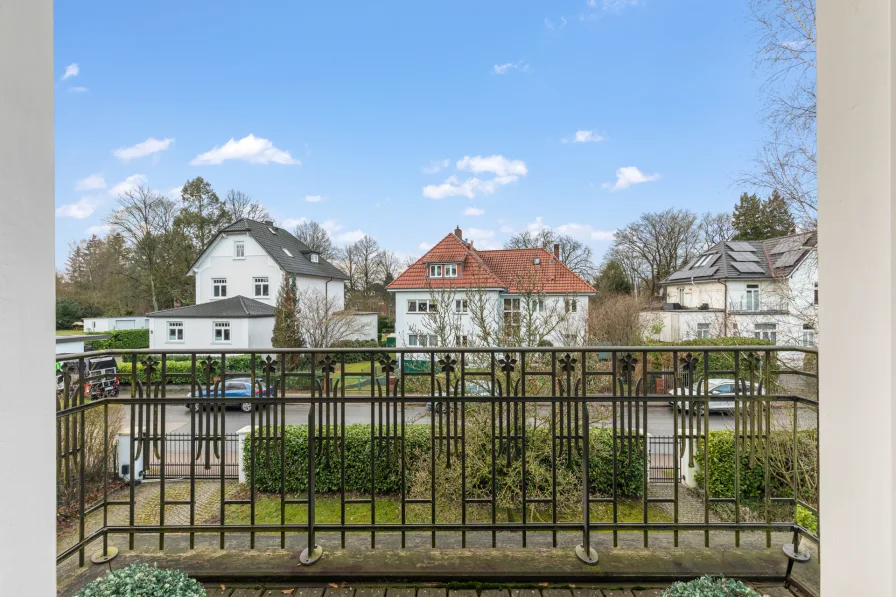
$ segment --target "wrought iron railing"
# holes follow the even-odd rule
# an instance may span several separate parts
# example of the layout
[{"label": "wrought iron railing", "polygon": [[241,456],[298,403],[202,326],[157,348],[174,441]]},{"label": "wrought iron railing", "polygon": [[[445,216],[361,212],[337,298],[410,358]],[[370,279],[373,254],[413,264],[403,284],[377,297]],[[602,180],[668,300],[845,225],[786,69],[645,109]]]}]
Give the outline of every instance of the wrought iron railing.
[{"label": "wrought iron railing", "polygon": [[[63,389],[57,393],[57,468],[60,490],[74,509],[75,538],[57,554],[58,563],[76,555],[82,566],[89,551],[99,563],[118,553],[110,538],[127,537],[127,548],[134,549],[136,536],[155,535],[162,550],[168,534],[188,535],[191,549],[199,536],[217,536],[221,549],[233,534],[248,534],[251,549],[261,535],[278,537],[281,549],[301,539],[303,564],[311,564],[321,557],[320,534],[346,545],[346,535],[368,535],[374,548],[380,535],[396,537],[404,548],[410,535],[426,534],[435,547],[441,536],[458,535],[464,547],[470,533],[488,533],[495,548],[499,534],[515,537],[524,548],[537,535],[558,547],[558,535],[578,533],[577,556],[586,563],[597,563],[592,534],[611,533],[614,547],[621,532],[642,533],[645,548],[656,533],[670,533],[676,547],[682,532],[700,532],[709,548],[711,531],[729,532],[736,546],[745,532],[761,533],[770,547],[773,532],[792,535],[786,550],[792,562],[807,557],[801,537],[818,542],[817,521],[817,360],[814,349],[778,346],[713,347],[476,348],[283,350],[239,356],[227,351],[209,355],[175,351],[111,351],[66,357]],[[118,371],[119,393],[93,397],[78,376],[88,358],[113,355],[130,371]],[[128,481],[124,489],[110,487],[108,475],[92,480],[88,464],[99,459],[107,472],[117,430],[129,436],[121,463]],[[137,517],[138,466],[150,461],[159,486],[153,520]],[[212,482],[219,496],[215,516],[203,519],[197,511],[197,484]],[[682,516],[682,478],[689,478],[703,510],[697,521]],[[238,430],[243,434],[239,464],[242,492],[233,492],[234,472],[225,450]],[[169,426],[178,417],[189,459],[171,461]],[[237,398],[225,394],[226,381],[246,377],[255,391]],[[734,379],[732,395],[713,393],[703,379]],[[356,429],[347,425],[347,408],[367,421],[359,451]],[[662,463],[651,464],[651,435],[663,435]],[[361,506],[370,512],[368,522],[349,521],[345,510]],[[189,481],[188,490],[174,493],[167,486],[176,475]],[[171,520],[165,514],[173,507],[186,508],[190,515]],[[318,499],[328,499],[328,518],[319,518]],[[726,405],[727,415],[713,420],[717,405]],[[123,410],[126,422],[110,417],[113,409]],[[286,514],[298,508],[305,514],[299,520]],[[225,408],[248,404],[235,414]],[[734,461],[718,464],[726,452]]]}]

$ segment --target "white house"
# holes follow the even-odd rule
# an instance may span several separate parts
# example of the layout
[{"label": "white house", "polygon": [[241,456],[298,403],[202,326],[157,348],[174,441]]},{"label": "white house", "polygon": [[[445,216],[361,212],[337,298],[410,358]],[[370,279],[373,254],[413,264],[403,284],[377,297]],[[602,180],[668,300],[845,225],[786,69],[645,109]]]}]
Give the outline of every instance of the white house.
[{"label": "white house", "polygon": [[84,318],[83,322],[84,326],[84,331],[95,332],[103,332],[115,330],[144,329],[149,328],[149,318],[142,316],[121,316],[119,317],[106,317]]},{"label": "white house", "polygon": [[[594,288],[579,277],[560,260],[558,246],[553,253],[543,249],[478,250],[464,238],[459,228],[444,238],[387,286],[387,290],[395,294],[396,313],[395,334],[397,347],[430,346],[444,344],[459,346],[478,343],[483,319],[488,318],[496,327],[524,325],[529,313],[538,321],[553,320],[543,328],[551,330],[544,338],[555,345],[580,344],[584,337],[588,312],[588,299],[595,294]],[[436,331],[437,319],[451,322]],[[447,317],[434,317],[441,310]]]},{"label": "white house", "polygon": [[661,282],[666,300],[661,309],[642,313],[642,320],[650,334],[656,339],[671,342],[701,338],[739,336],[765,339],[780,344],[816,345],[818,291],[817,238],[815,234],[805,233],[758,241],[730,241],[718,243]]},{"label": "white house", "polygon": [[85,352],[85,342],[105,340],[109,339],[110,335],[89,334],[91,335],[60,335],[56,336],[56,355],[67,354],[75,354]]},{"label": "white house", "polygon": [[[259,350],[271,348],[277,294],[284,275],[291,276],[299,292],[312,291],[321,293],[341,309],[344,302],[344,284],[346,275],[283,228],[276,227],[273,223],[242,219],[222,229],[208,245],[190,268],[188,274],[195,277],[196,305],[164,310],[147,314],[150,324],[150,348],[213,351],[224,347],[231,349]],[[370,337],[376,338],[375,322]]]}]

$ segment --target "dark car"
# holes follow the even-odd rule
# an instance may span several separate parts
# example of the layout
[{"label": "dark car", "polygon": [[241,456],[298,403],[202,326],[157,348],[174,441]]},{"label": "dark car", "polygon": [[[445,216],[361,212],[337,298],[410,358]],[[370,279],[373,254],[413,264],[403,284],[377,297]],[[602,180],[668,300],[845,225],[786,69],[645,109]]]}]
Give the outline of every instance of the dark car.
[{"label": "dark car", "polygon": [[[222,394],[218,394],[226,398],[233,399],[233,403],[227,403],[227,406],[239,407],[244,412],[251,412],[252,408],[252,403],[248,402],[240,402],[239,398],[259,397],[263,397],[267,396],[267,391],[256,386],[253,391],[251,382],[251,378],[237,378],[227,379],[223,384]],[[205,388],[200,386],[197,393],[197,397],[203,397],[207,396]],[[199,404],[187,404],[186,408],[199,411],[201,407]],[[277,397],[276,388],[272,392],[272,396]],[[189,393],[187,397],[193,397],[193,393]],[[213,397],[214,393],[214,386],[211,390]]]}]

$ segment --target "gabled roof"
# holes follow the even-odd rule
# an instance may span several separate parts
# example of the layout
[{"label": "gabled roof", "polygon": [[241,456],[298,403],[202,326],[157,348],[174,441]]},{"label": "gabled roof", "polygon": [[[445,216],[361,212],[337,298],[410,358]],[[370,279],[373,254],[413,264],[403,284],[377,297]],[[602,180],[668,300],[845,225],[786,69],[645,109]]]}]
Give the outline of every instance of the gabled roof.
[{"label": "gabled roof", "polygon": [[[543,249],[476,250],[473,245],[458,238],[454,233],[450,233],[386,287],[390,290],[401,290],[439,288],[496,288],[505,289],[509,292],[519,292],[527,288],[539,288],[538,292],[557,293],[595,293],[594,288],[583,280],[549,252]],[[428,278],[428,266],[433,263],[460,263],[461,267],[457,278]]]},{"label": "gabled roof", "polygon": [[805,259],[817,247],[817,233],[802,233],[758,241],[727,241],[718,243],[706,250],[681,269],[675,272],[662,281],[662,285],[679,284],[684,281],[737,280],[754,280],[784,278],[789,277]]},{"label": "gabled roof", "polygon": [[233,233],[246,233],[254,239],[284,271],[293,274],[348,280],[348,276],[336,267],[320,256],[318,263],[313,263],[310,258],[312,252],[310,248],[285,229],[248,219],[241,219],[222,229],[202,252],[199,257],[190,268],[190,272],[195,265],[222,234]]},{"label": "gabled roof", "polygon": [[162,310],[146,314],[146,317],[159,318],[242,318],[273,317],[276,312],[276,307],[239,295],[233,297],[190,306]]}]

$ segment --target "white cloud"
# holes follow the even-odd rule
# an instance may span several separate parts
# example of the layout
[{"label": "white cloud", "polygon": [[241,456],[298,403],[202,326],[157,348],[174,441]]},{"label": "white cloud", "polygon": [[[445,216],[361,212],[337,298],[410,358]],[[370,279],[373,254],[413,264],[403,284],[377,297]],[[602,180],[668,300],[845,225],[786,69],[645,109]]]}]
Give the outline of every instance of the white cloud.
[{"label": "white cloud", "polygon": [[480,208],[472,207],[468,207],[463,211],[463,215],[468,216],[480,216],[484,214],[485,210]]},{"label": "white cloud", "polygon": [[426,251],[430,250],[433,246],[432,244],[425,242],[421,242],[418,246],[420,250]]},{"label": "white cloud", "polygon": [[565,17],[561,16],[558,22],[555,23],[546,17],[544,21],[546,28],[552,31],[561,29],[566,26],[567,20]]},{"label": "white cloud", "polygon": [[308,195],[303,199],[307,202],[312,202],[312,203],[324,201],[325,197],[321,195]]},{"label": "white cloud", "polygon": [[494,74],[499,75],[503,75],[507,73],[512,70],[518,70],[523,72],[527,72],[530,66],[522,61],[518,62],[514,63],[495,64],[493,68]]},{"label": "white cloud", "polygon": [[514,230],[512,226],[505,224],[504,224],[500,226],[500,232],[507,234],[508,233],[513,233]]},{"label": "white cloud", "polygon": [[182,197],[182,193],[183,185],[174,187],[165,192],[165,194],[169,199],[176,200],[180,200]]},{"label": "white cloud", "polygon": [[69,92],[76,93],[85,93],[89,91],[90,90],[86,87],[82,86],[73,86],[68,89]]},{"label": "white cloud", "polygon": [[527,229],[531,232],[535,233],[550,227],[543,223],[543,218],[539,216],[540,217],[536,217],[534,221],[527,224]]},{"label": "white cloud", "polygon": [[61,79],[61,80],[65,80],[71,78],[77,77],[80,71],[78,63],[73,63],[65,67],[65,71]]},{"label": "white cloud", "polygon": [[284,220],[279,223],[279,227],[292,231],[295,227],[308,221],[308,219],[304,217],[298,218],[288,218]]},{"label": "white cloud", "polygon": [[175,140],[172,138],[167,138],[160,140],[153,138],[148,138],[147,140],[130,147],[119,148],[113,151],[114,156],[124,161],[142,157],[163,151],[168,149]]},{"label": "white cloud", "polygon": [[631,166],[618,168],[616,172],[617,179],[615,183],[603,183],[603,188],[613,191],[626,189],[632,185],[646,182],[657,181],[660,177],[659,173],[647,175],[641,172],[637,167]]},{"label": "white cloud", "polygon": [[439,185],[426,185],[423,189],[423,196],[435,200],[456,196],[464,196],[471,199],[480,194],[488,195],[496,192],[499,187],[516,181],[519,177],[527,175],[527,168],[523,160],[510,160],[500,155],[478,156],[465,156],[456,162],[456,166],[458,170],[471,172],[475,174],[493,174],[494,178],[483,178],[477,175],[462,181],[457,175],[452,175]]},{"label": "white cloud", "polygon": [[479,155],[472,157],[466,156],[457,162],[456,167],[460,170],[471,171],[476,174],[483,173],[492,173],[499,177],[512,175],[515,176],[527,174],[527,168],[525,164],[522,160],[509,160],[501,155],[498,154],[484,157]]},{"label": "white cloud", "polygon": [[302,163],[297,159],[293,158],[289,152],[276,148],[270,140],[254,136],[254,134],[250,134],[238,141],[232,138],[222,146],[217,146],[207,152],[200,154],[189,163],[193,165],[218,165],[227,160],[240,160],[257,164],[264,164],[273,163],[287,165]]},{"label": "white cloud", "polygon": [[109,194],[113,196],[118,196],[134,190],[139,186],[144,185],[149,181],[146,176],[142,174],[135,174],[130,176],[129,176],[124,180],[115,185],[109,189]]},{"label": "white cloud", "polygon": [[495,234],[494,230],[483,229],[475,228],[464,229],[464,236],[469,239],[476,240],[484,240],[493,238]]},{"label": "white cloud", "polygon": [[364,232],[358,229],[350,231],[337,235],[336,239],[337,241],[348,244],[356,242],[366,235]]},{"label": "white cloud", "polygon": [[615,231],[608,231],[593,228],[590,224],[569,223],[555,227],[554,230],[560,233],[584,240],[599,241],[610,241],[614,239]]},{"label": "white cloud", "polygon": [[105,236],[111,231],[112,227],[109,225],[98,225],[96,226],[91,226],[86,230],[86,234],[91,236],[95,235],[101,237]]},{"label": "white cloud", "polygon": [[422,172],[428,174],[433,174],[438,172],[443,169],[448,167],[451,162],[448,158],[443,160],[432,160],[428,166],[422,168]]},{"label": "white cloud", "polygon": [[104,178],[99,174],[92,174],[83,179],[77,181],[74,189],[80,191],[89,190],[104,189],[106,185]]},{"label": "white cloud", "polygon": [[596,131],[588,130],[578,130],[572,136],[563,139],[563,143],[583,143],[604,141],[604,137]]},{"label": "white cloud", "polygon": [[619,12],[627,7],[638,5],[639,0],[588,0],[587,5],[593,8],[597,8],[599,5],[604,11]]},{"label": "white cloud", "polygon": [[84,197],[75,203],[62,205],[56,209],[56,217],[69,217],[77,219],[83,219],[88,217],[101,205],[101,200],[97,197]]}]

